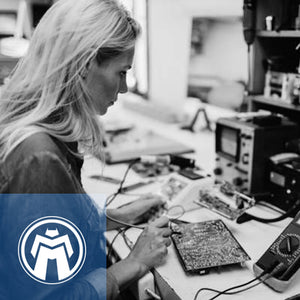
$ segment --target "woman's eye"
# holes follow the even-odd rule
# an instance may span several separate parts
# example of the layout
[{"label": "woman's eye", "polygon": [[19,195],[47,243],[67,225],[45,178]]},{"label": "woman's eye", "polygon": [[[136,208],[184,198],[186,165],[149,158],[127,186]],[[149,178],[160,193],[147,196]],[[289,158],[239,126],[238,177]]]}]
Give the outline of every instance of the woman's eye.
[{"label": "woman's eye", "polygon": [[123,76],[126,76],[127,75],[127,71],[122,71],[119,73]]}]

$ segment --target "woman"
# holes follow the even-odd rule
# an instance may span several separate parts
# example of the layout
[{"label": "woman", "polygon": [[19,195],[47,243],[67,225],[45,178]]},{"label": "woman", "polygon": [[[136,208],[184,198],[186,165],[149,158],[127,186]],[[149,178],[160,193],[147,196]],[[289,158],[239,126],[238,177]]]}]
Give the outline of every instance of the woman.
[{"label": "woman", "polygon": [[[103,132],[98,122],[98,114],[103,115],[117,99],[118,94],[127,92],[126,73],[132,64],[136,39],[140,33],[139,27],[124,8],[114,0],[60,0],[52,6],[42,19],[34,33],[28,53],[19,63],[8,83],[0,101],[0,170],[1,216],[0,281],[2,285],[0,291],[9,299],[103,299],[116,299],[120,291],[133,281],[138,279],[153,267],[162,263],[170,243],[170,231],[167,227],[168,218],[160,218],[144,229],[129,256],[106,270],[99,244],[101,234],[105,229],[105,224],[100,217],[91,199],[86,196],[80,182],[80,171],[84,153],[101,157]],[[114,210],[107,210],[107,214],[121,221],[134,223],[141,220],[148,211],[163,204],[160,198],[153,198],[127,205]],[[60,230],[73,230],[74,236],[83,236],[84,242],[77,240],[79,254],[85,252],[76,273],[71,274],[71,265],[61,268],[66,261],[66,255],[74,256],[69,240],[70,232],[62,236]],[[45,227],[32,239],[31,234],[41,228],[41,223]],[[117,226],[108,220],[107,229]],[[63,248],[63,257],[56,254]],[[39,249],[35,244],[37,236],[39,241]],[[66,272],[65,278],[59,271]],[[38,255],[44,253],[43,259]]]}]

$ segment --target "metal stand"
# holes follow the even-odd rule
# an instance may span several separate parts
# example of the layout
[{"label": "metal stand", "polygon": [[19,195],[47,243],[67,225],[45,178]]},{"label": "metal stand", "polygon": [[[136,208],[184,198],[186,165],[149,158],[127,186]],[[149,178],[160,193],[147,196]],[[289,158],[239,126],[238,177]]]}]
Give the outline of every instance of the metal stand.
[{"label": "metal stand", "polygon": [[204,117],[206,125],[206,127],[204,127],[210,131],[212,131],[212,130],[209,119],[208,118],[206,111],[204,107],[202,107],[198,109],[190,124],[188,125],[182,126],[181,129],[186,130],[188,130],[192,132],[196,132],[195,131],[194,127],[199,117],[200,113],[202,113]]}]

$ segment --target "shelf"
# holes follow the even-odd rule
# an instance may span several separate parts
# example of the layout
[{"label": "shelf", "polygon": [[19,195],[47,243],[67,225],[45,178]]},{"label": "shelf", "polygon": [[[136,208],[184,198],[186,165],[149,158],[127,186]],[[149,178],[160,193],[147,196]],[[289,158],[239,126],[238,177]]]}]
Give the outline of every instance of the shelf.
[{"label": "shelf", "polygon": [[300,105],[296,105],[285,102],[282,100],[274,98],[267,98],[262,95],[258,95],[260,96],[250,96],[251,100],[259,103],[268,105],[289,110],[293,110],[299,112],[300,112]]},{"label": "shelf", "polygon": [[248,96],[249,102],[249,107],[250,111],[254,111],[265,110],[283,115],[290,119],[292,121],[299,123],[300,117],[300,105],[296,105],[290,104],[278,99],[271,98],[267,98],[262,95],[258,95],[260,96]]},{"label": "shelf", "polygon": [[300,38],[300,30],[283,30],[278,32],[276,31],[270,31],[262,30],[258,30],[257,32],[257,36],[260,37],[280,38]]}]

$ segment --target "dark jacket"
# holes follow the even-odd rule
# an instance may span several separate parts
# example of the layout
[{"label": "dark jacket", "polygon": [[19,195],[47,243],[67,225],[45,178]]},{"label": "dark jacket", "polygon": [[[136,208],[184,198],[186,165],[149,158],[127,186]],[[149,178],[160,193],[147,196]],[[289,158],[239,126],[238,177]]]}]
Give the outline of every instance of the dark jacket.
[{"label": "dark jacket", "polygon": [[[85,193],[81,185],[80,174],[83,161],[70,153],[69,149],[77,151],[77,143],[64,144],[44,133],[36,133],[27,138],[12,152],[1,166],[0,171],[0,254],[0,299],[40,299],[113,299],[117,297],[119,290],[114,278],[105,268],[105,250],[99,246],[104,244],[104,235],[106,220],[104,214],[99,213],[93,201]],[[52,216],[68,220],[80,230],[85,241],[86,249],[84,262],[74,277],[63,282],[47,283],[38,280],[26,269],[20,250],[26,228],[35,221]],[[47,279],[58,274],[58,267],[53,259],[48,259]],[[47,236],[43,238],[50,240],[55,238]],[[32,268],[38,263],[33,261]]]}]

